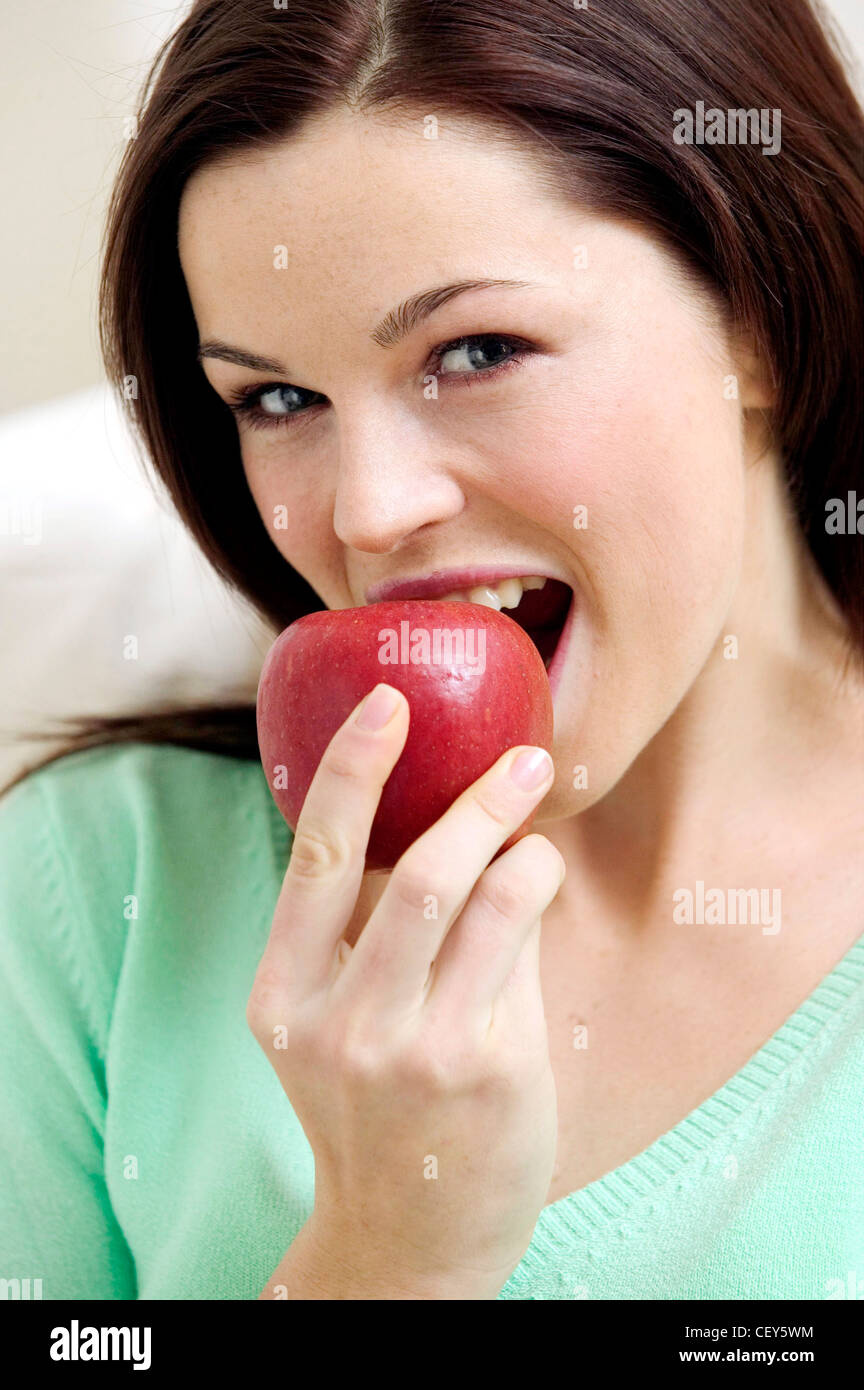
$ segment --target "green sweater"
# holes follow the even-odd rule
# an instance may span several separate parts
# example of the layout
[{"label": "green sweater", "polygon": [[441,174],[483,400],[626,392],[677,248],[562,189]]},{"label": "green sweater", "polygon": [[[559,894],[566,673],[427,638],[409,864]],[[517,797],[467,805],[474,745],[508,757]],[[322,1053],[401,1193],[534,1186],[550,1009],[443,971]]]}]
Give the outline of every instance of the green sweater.
[{"label": "green sweater", "polygon": [[[313,1153],[273,1070],[246,1024],[245,1009],[289,854],[291,840],[257,764],[185,749],[136,744],[76,753],[35,773],[0,799],[0,1280],[40,1280],[43,1299],[256,1299],[313,1207]],[[529,1250],[499,1295],[503,1299],[817,1299],[864,1296],[864,936],[732,1080],[634,1159],[541,1211]]]}]

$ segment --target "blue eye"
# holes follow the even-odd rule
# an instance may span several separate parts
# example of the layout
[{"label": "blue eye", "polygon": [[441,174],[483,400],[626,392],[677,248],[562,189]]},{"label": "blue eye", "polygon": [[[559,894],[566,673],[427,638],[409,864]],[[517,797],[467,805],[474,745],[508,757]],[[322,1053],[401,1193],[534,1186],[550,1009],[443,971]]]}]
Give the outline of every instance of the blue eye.
[{"label": "blue eye", "polygon": [[290,385],[280,385],[267,388],[256,393],[256,400],[263,413],[276,417],[293,413],[298,409],[302,409],[302,401],[297,399],[304,394],[301,389]]},{"label": "blue eye", "polygon": [[513,341],[507,338],[493,335],[480,335],[458,339],[435,351],[440,365],[448,358],[456,358],[456,363],[450,367],[444,375],[458,374],[466,372],[490,371],[501,365],[501,361],[488,362],[488,358],[501,358],[501,349],[503,349],[505,362],[511,360],[518,350]]},{"label": "blue eye", "polygon": [[294,417],[311,409],[309,404],[303,405],[303,396],[318,397],[318,401],[323,401],[319,394],[286,383],[269,383],[262,386],[252,386],[235,393],[229,401],[229,407],[238,418],[244,418],[257,427],[280,427],[292,421]]},{"label": "blue eye", "polygon": [[[486,333],[458,338],[441,345],[433,350],[430,361],[440,369],[430,374],[448,382],[448,389],[459,384],[472,385],[476,378],[490,379],[518,366],[529,353],[537,350],[532,344],[506,335]],[[300,423],[300,417],[307,417],[316,405],[326,403],[326,398],[315,392],[286,383],[269,382],[262,385],[251,385],[233,394],[228,401],[231,412],[254,428],[282,428]],[[444,370],[440,370],[448,358],[451,364]]]}]

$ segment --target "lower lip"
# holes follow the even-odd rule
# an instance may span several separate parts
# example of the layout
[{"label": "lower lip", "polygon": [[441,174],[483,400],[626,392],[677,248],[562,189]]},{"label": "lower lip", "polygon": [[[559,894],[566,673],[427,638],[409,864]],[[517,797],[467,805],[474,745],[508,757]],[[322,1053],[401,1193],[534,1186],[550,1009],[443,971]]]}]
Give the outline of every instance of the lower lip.
[{"label": "lower lip", "polygon": [[559,685],[574,621],[576,605],[576,596],[574,591],[571,596],[571,601],[556,649],[547,671],[547,676],[553,698]]}]

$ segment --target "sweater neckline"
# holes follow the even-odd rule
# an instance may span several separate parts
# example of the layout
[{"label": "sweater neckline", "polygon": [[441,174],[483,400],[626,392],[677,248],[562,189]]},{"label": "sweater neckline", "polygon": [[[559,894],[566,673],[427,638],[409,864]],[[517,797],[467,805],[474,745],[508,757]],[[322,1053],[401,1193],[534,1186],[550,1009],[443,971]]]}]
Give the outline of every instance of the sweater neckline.
[{"label": "sweater neckline", "polygon": [[637,1200],[654,1192],[676,1177],[692,1157],[704,1150],[747,1109],[766,1094],[810,1046],[864,981],[864,938],[863,934],[782,1025],[723,1086],[637,1155],[606,1174],[541,1209],[539,1222],[550,1216],[554,1226],[562,1224],[568,1231],[583,1235],[620,1217]]}]

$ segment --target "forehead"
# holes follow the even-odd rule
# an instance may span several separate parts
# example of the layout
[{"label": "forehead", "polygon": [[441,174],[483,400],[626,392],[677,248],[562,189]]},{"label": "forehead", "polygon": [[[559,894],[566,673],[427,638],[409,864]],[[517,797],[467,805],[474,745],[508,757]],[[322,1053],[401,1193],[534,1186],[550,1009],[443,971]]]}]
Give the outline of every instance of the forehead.
[{"label": "forehead", "polygon": [[266,257],[272,260],[274,246],[284,245],[294,273],[324,281],[337,264],[353,264],[359,273],[375,273],[391,254],[403,258],[416,252],[426,271],[451,263],[454,251],[474,260],[487,255],[523,257],[528,246],[554,251],[557,239],[568,245],[575,208],[556,196],[531,154],[478,125],[441,120],[432,128],[421,117],[394,122],[339,112],[308,123],[299,133],[266,149],[240,153],[196,171],[186,185],[180,205],[179,248],[185,272],[201,277]]},{"label": "forehead", "polygon": [[[634,279],[650,284],[661,298],[668,289],[669,261],[661,248],[636,225],[599,216],[555,184],[553,170],[514,137],[479,122],[441,118],[433,128],[424,116],[382,119],[340,111],[308,122],[296,134],[267,148],[240,152],[195,171],[182,193],[178,233],[179,254],[201,337],[221,337],[276,357],[290,337],[293,360],[304,360],[322,337],[332,344],[334,333],[364,335],[379,318],[408,295],[434,285],[482,277],[542,280],[583,309],[630,294]],[[589,269],[576,268],[587,247]]]}]

